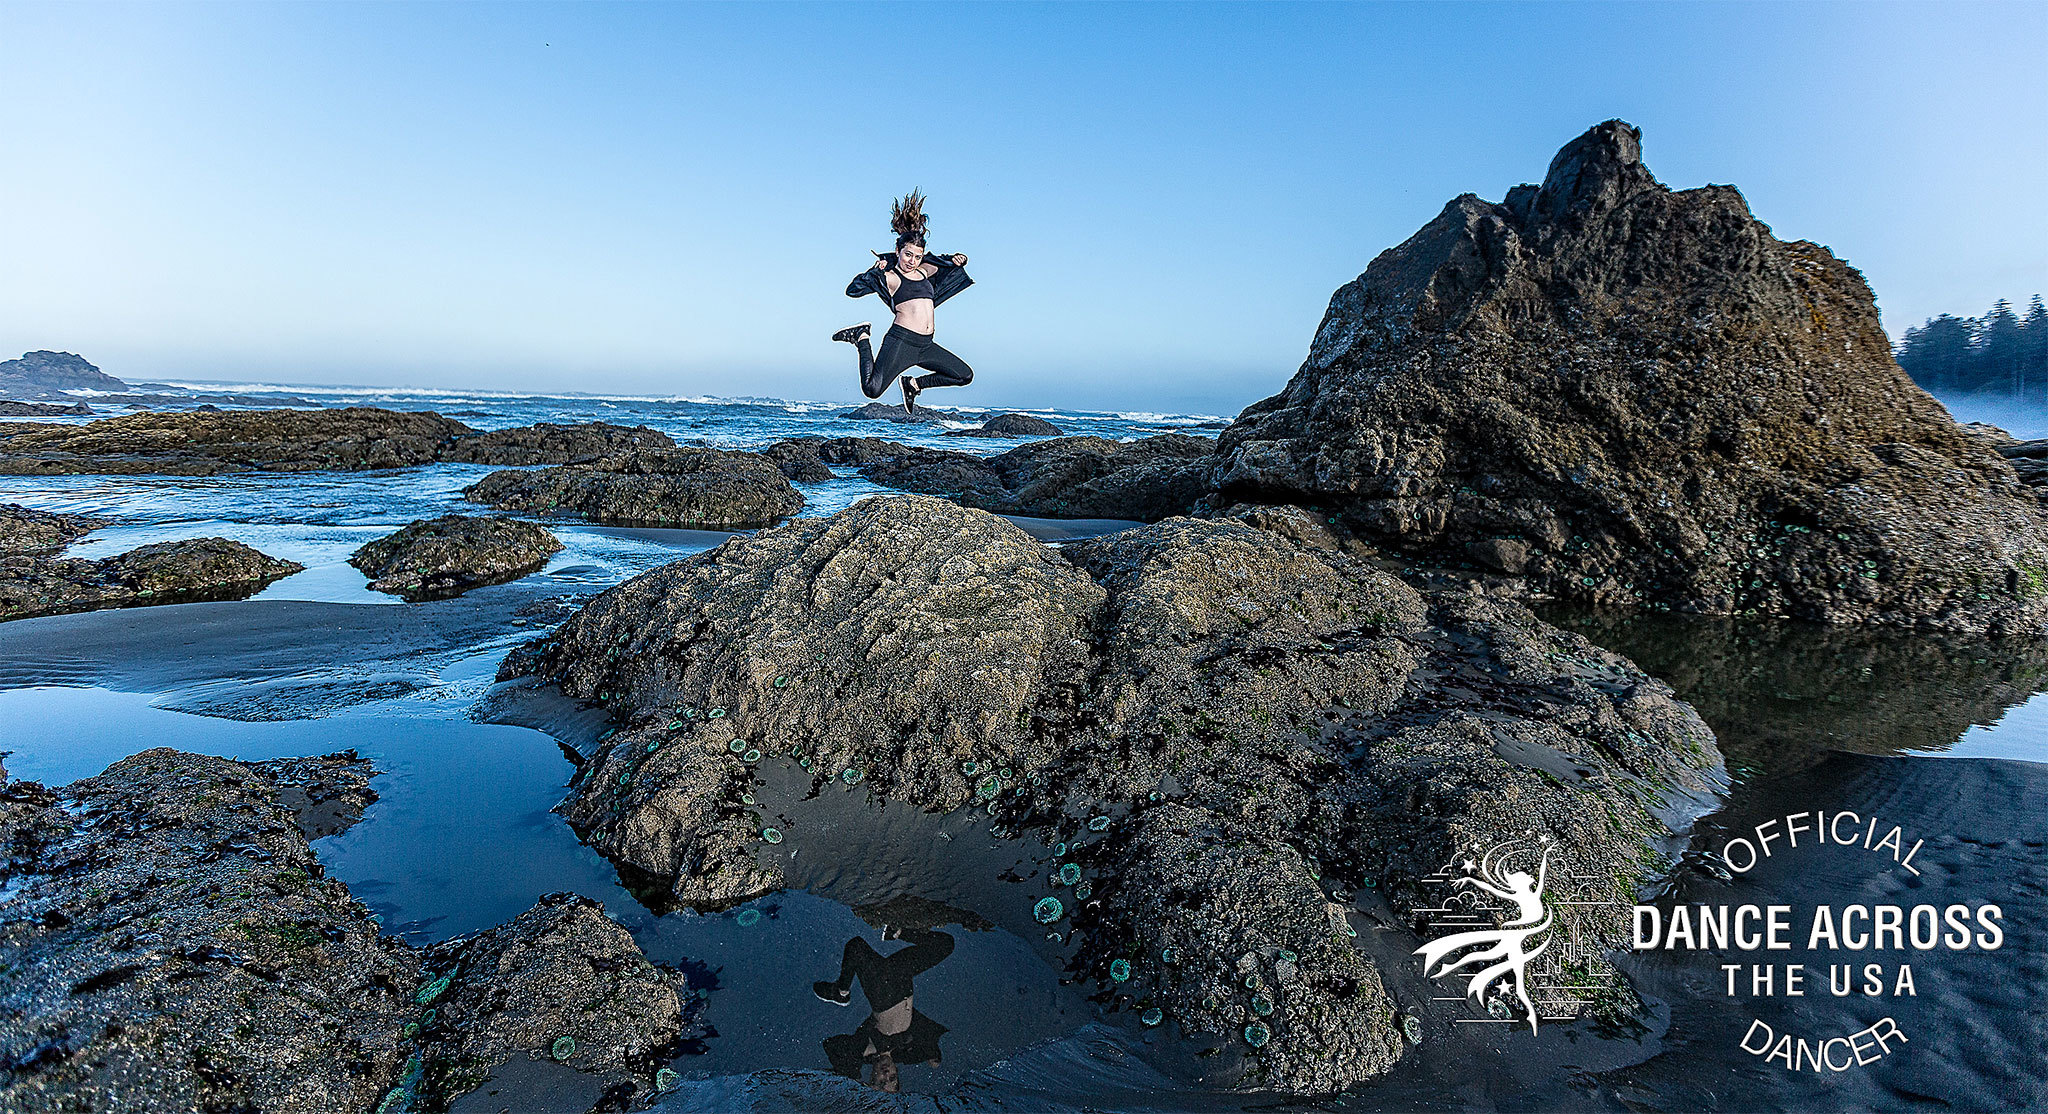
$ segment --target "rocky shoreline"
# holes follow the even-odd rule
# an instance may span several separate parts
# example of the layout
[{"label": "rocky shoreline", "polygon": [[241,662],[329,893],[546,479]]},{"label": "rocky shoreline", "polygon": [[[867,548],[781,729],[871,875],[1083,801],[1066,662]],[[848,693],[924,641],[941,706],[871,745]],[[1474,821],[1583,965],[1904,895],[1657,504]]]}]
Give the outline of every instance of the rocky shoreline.
[{"label": "rocky shoreline", "polygon": [[[1217,1056],[1211,1077],[1228,1087],[1322,1096],[1387,1076],[1422,1038],[1412,979],[1360,935],[1414,942],[1436,875],[1469,849],[1532,839],[1569,858],[1584,897],[1556,914],[1595,957],[1626,945],[1625,907],[1673,866],[1668,852],[1741,764],[1667,679],[1732,723],[1753,714],[1710,695],[1762,637],[1713,624],[1814,620],[1811,681],[1861,677],[1857,641],[1909,628],[2020,640],[2048,631],[2048,447],[1955,423],[1896,368],[1862,277],[1818,244],[1778,241],[1731,186],[1671,191],[1644,168],[1637,129],[1609,120],[1561,149],[1544,178],[1492,203],[1466,194],[1334,295],[1307,359],[1282,393],[1248,408],[1220,436],[1082,437],[1016,413],[947,436],[1042,438],[987,454],[860,437],[788,438],[747,451],[684,445],[649,427],[545,423],[484,432],[434,412],[360,408],[133,414],[86,423],[0,422],[0,473],[214,475],[491,465],[460,494],[494,510],[616,526],[749,531],[583,598],[519,608],[548,633],[510,651],[497,674],[504,692],[564,696],[598,719],[557,812],[655,906],[721,910],[795,884],[782,841],[820,823],[822,794],[971,820],[1038,857],[1029,912],[1101,1002]],[[323,873],[309,841],[347,829],[373,797],[369,765],[349,754],[251,764],[155,748],[60,789],[0,779],[0,1095],[8,1109],[439,1110],[522,1058],[565,1066],[608,1109],[647,1103],[675,1081],[666,1064],[705,1027],[688,974],[658,965],[595,901],[554,893],[508,923],[422,949],[383,933],[365,905]],[[102,521],[0,504],[0,621],[91,608],[246,596],[301,567],[218,537],[158,543],[92,562],[59,555]],[[374,590],[431,601],[531,574],[562,547],[548,527],[502,515],[448,515],[416,521],[352,554]],[[1636,653],[1623,617],[1547,622],[1528,602],[1699,615],[1699,642]],[[849,469],[896,492],[809,519],[803,490]],[[106,376],[68,354],[34,353],[0,376],[94,390]],[[998,516],[1130,520],[1144,525],[1055,546]],[[1866,733],[1951,738],[1976,709],[1942,706],[1874,725]],[[1933,661],[2008,699],[2034,681]],[[874,404],[842,417],[935,423],[959,417]],[[1613,1021],[1639,1005],[1623,993],[1585,1008]],[[1824,755],[1829,725],[1792,741]]]},{"label": "rocky shoreline", "polygon": [[510,469],[493,473],[464,490],[464,498],[499,509],[541,513],[569,513],[598,523],[726,530],[758,528],[802,510],[804,500],[775,463],[758,454],[688,447],[608,455],[590,463],[531,470]]},{"label": "rocky shoreline", "polygon": [[276,579],[303,570],[299,563],[271,558],[243,544],[216,537],[157,543],[98,560],[66,559],[54,556],[73,540],[104,524],[85,516],[51,514],[12,504],[0,504],[0,621],[87,610],[203,600],[238,599],[251,595]]},{"label": "rocky shoreline", "polygon": [[369,406],[320,410],[249,410],[123,415],[76,426],[47,423],[0,423],[0,474],[117,474],[214,475],[244,471],[378,470],[450,462],[520,466],[593,461],[630,450],[671,448],[671,437],[644,427],[626,428],[595,422],[573,425],[538,425],[484,433],[430,411],[394,411]]},{"label": "rocky shoreline", "polygon": [[544,526],[498,516],[449,515],[413,522],[399,531],[359,548],[349,562],[371,577],[370,588],[416,601],[456,596],[474,588],[514,580],[540,568],[562,546]]},{"label": "rocky shoreline", "polygon": [[248,764],[157,748],[60,790],[0,777],[0,889],[10,893],[0,934],[0,1104],[20,1112],[89,1109],[257,1109],[287,1112],[441,1109],[512,1057],[543,1056],[591,1077],[594,1088],[625,1102],[651,1098],[671,1077],[657,1075],[669,1049],[694,1031],[694,999],[682,974],[656,967],[594,901],[553,894],[509,924],[421,951],[382,933],[367,908],[326,875],[307,842],[351,825],[371,799],[371,769],[352,754]]},{"label": "rocky shoreline", "polygon": [[0,400],[0,417],[36,417],[91,416],[97,412],[88,404],[84,403],[65,404],[24,402],[13,400]]},{"label": "rocky shoreline", "polygon": [[[1239,1084],[1320,1094],[1384,1073],[1400,1054],[1402,1025],[1372,963],[1345,942],[1347,896],[1371,884],[1404,917],[1420,900],[1417,882],[1467,845],[1542,826],[1623,901],[1659,868],[1646,850],[1690,820],[1682,801],[1711,799],[1721,775],[1713,735],[1668,689],[1616,656],[1542,624],[1516,603],[1463,595],[1428,599],[1384,570],[1235,521],[1174,520],[1052,552],[994,515],[907,495],[867,501],[828,520],[797,521],[653,571],[601,594],[544,643],[507,664],[610,710],[618,730],[583,767],[562,810],[596,848],[690,904],[723,906],[781,886],[776,822],[751,807],[759,763],[799,764],[818,787],[837,782],[926,809],[980,808],[1005,830],[1060,843],[1083,885],[1048,894],[1089,948],[1091,978],[1132,984],[1188,1033],[1232,1034],[1258,1023]],[[1618,945],[1621,919],[1588,915],[1579,930]]]}]

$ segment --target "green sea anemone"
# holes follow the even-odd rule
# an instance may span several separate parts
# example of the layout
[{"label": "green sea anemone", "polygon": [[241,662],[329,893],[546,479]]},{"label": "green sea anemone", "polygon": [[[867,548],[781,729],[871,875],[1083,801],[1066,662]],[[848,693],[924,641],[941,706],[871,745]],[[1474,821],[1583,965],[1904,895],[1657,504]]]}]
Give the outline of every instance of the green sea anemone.
[{"label": "green sea anemone", "polygon": [[415,1003],[420,1004],[427,1004],[433,1002],[449,988],[452,980],[452,976],[444,975],[420,987],[415,996]]}]

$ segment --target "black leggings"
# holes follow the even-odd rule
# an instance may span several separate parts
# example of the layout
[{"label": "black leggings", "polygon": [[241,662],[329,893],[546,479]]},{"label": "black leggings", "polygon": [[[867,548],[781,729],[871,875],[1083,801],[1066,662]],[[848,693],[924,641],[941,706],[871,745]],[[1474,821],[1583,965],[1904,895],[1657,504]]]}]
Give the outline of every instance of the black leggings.
[{"label": "black leggings", "polygon": [[892,324],[884,335],[878,359],[872,352],[868,339],[863,336],[858,343],[863,389],[868,398],[878,398],[903,372],[912,367],[922,367],[933,373],[916,379],[920,388],[964,385],[972,381],[973,372],[967,363],[935,342],[933,337]]},{"label": "black leggings", "polygon": [[832,985],[849,991],[857,978],[873,1013],[884,1011],[912,996],[914,978],[949,956],[956,945],[953,937],[946,932],[909,930],[902,935],[913,944],[886,957],[857,935],[844,945],[839,975]]}]

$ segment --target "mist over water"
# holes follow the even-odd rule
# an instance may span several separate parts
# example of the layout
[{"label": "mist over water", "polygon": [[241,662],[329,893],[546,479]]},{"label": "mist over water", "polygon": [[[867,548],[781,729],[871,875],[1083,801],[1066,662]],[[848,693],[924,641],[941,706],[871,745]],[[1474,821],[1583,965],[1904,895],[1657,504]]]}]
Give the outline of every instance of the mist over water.
[{"label": "mist over water", "polygon": [[1959,423],[1980,422],[1999,427],[2017,438],[2027,440],[2048,437],[2048,398],[2030,400],[2018,399],[2009,395],[1961,394],[1940,394],[1935,396]]}]

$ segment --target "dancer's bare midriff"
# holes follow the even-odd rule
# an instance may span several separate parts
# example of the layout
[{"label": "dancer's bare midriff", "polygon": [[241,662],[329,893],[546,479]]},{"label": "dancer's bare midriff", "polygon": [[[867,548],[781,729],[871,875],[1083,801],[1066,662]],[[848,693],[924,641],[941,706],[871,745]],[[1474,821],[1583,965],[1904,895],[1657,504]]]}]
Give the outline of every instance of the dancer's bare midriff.
[{"label": "dancer's bare midriff", "polygon": [[935,304],[932,299],[918,298],[898,303],[894,308],[894,324],[926,336],[934,335],[935,329]]}]

